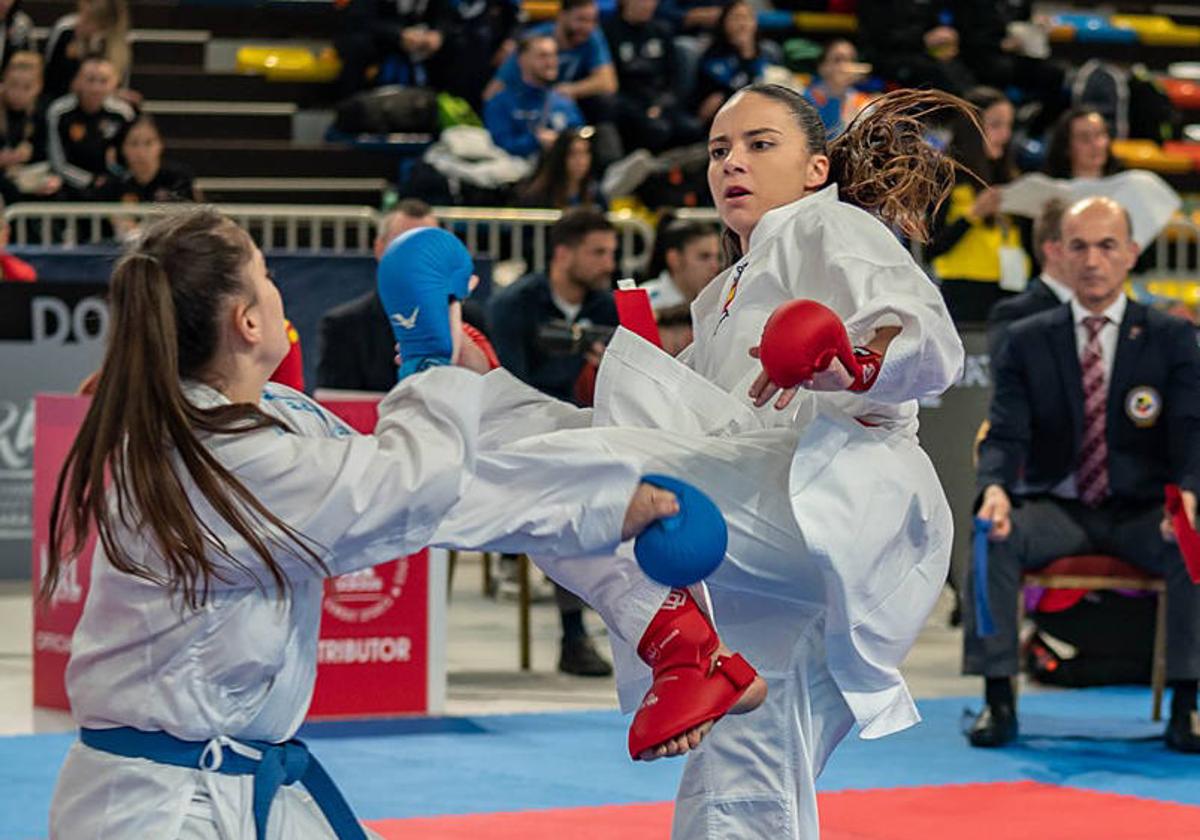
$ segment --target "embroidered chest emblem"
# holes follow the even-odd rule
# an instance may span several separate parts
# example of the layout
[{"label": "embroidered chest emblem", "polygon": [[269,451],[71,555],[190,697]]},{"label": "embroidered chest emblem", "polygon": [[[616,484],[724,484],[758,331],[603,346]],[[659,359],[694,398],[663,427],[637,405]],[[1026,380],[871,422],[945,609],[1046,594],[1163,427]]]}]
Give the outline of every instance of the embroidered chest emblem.
[{"label": "embroidered chest emblem", "polygon": [[727,292],[722,306],[721,315],[714,333],[719,329],[722,323],[729,317],[731,306],[736,296],[741,278],[749,263],[749,259],[744,259],[735,266],[733,279]]}]

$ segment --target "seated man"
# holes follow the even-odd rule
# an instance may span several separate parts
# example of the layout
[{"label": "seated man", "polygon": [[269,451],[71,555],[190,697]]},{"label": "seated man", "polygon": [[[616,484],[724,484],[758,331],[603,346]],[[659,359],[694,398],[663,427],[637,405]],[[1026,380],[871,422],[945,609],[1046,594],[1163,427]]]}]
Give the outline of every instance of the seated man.
[{"label": "seated man", "polygon": [[693,341],[690,305],[720,271],[720,240],[716,229],[707,223],[665,219],[666,223],[660,225],[650,269],[660,269],[659,273],[641,286],[647,292],[658,323],[663,350],[675,356]]},{"label": "seated man", "polygon": [[1021,319],[1062,305],[1072,299],[1073,291],[1068,281],[1069,273],[1066,267],[1061,228],[1062,217],[1068,207],[1057,198],[1047,202],[1033,228],[1033,246],[1042,266],[1040,275],[1032,279],[1021,293],[999,300],[988,313],[987,336],[990,357],[994,360],[999,358],[1005,342],[1008,328]]},{"label": "seated man", "polygon": [[[394,387],[397,380],[392,331],[376,290],[372,288],[368,293],[328,311],[321,319],[317,387],[324,388],[386,392]],[[438,221],[429,205],[417,199],[405,199],[383,219],[374,242],[374,253],[377,261],[392,241],[406,231],[420,227],[437,227]]]},{"label": "seated man", "polygon": [[[452,10],[448,0],[426,0],[420,3],[401,3],[384,0],[351,0],[344,9],[345,25],[335,45],[343,66],[339,82],[340,95],[345,97],[368,85],[397,84],[412,86],[425,86],[429,84],[428,63],[442,48],[446,32],[451,23]],[[367,78],[369,67],[376,67],[375,76]]]},{"label": "seated man", "polygon": [[615,95],[616,122],[626,149],[645,148],[654,153],[700,141],[704,135],[700,122],[684,105],[679,96],[682,82],[670,25],[653,17],[658,0],[621,0],[618,14],[605,21],[604,34],[613,52],[620,88]]},{"label": "seated man", "polygon": [[1200,718],[1196,711],[1197,679],[1200,675],[1200,588],[1192,583],[1163,514],[1165,483],[1181,484],[1189,518],[1194,520],[1197,489],[1200,485],[1200,355],[1193,326],[1125,298],[1122,285],[1138,257],[1127,212],[1110,198],[1090,198],[1071,207],[1061,222],[1067,273],[1076,293],[1071,303],[1015,323],[994,369],[995,391],[990,411],[990,428],[980,447],[977,482],[982,496],[977,515],[991,522],[986,581],[997,632],[982,638],[973,599],[965,599],[964,672],[985,676],[985,707],[967,735],[973,746],[1001,746],[1014,740],[1018,729],[1011,681],[1018,671],[1016,603],[1022,571],[1041,568],[1058,557],[1092,553],[1110,554],[1165,578],[1168,595],[1167,676],[1174,690],[1165,741],[1172,750],[1200,753]]},{"label": "seated man", "polygon": [[[619,86],[608,44],[599,26],[600,14],[595,0],[563,0],[556,20],[529,27],[527,34],[553,37],[557,50],[558,70],[554,92],[571,100],[597,132],[593,148],[598,172],[622,156],[621,143],[614,123],[614,96]],[[517,55],[509,55],[483,93],[485,103],[504,88],[519,84],[522,74]]]},{"label": "seated man", "polygon": [[[529,274],[493,295],[490,308],[491,337],[501,365],[519,379],[547,395],[576,404],[591,404],[590,379],[583,375],[590,361],[598,364],[604,346],[593,346],[580,353],[557,355],[545,351],[538,332],[547,322],[557,320],[582,325],[616,326],[619,322],[611,288],[617,242],[616,232],[600,211],[581,208],[567,211],[550,232],[551,259],[548,272]],[[608,676],[612,668],[596,650],[584,628],[582,614],[583,603],[577,596],[556,584],[556,596],[563,626],[559,666],[560,671],[585,676]]]},{"label": "seated man", "polygon": [[547,35],[530,35],[520,41],[516,57],[520,75],[485,103],[483,121],[497,146],[518,157],[530,157],[549,148],[564,129],[584,125],[583,117],[575,103],[553,87],[558,75],[557,47],[553,38]]}]

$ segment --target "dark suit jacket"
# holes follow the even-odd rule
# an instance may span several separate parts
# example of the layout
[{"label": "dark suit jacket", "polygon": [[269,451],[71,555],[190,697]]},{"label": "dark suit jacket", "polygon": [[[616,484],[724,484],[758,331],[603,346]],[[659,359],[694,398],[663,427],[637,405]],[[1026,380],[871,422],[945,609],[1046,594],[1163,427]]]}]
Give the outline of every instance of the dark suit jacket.
[{"label": "dark suit jacket", "polygon": [[[320,320],[319,331],[317,387],[385,392],[396,386],[395,337],[375,290],[328,311]],[[463,319],[486,335],[488,331],[484,309],[479,302],[469,298],[463,303]]]},{"label": "dark suit jacket", "polygon": [[[1200,489],[1200,353],[1193,325],[1130,300],[1122,322],[1109,386],[1106,425],[1110,492],[1115,502],[1133,505],[1162,504],[1164,483],[1175,482],[1194,492]],[[976,479],[980,491],[990,484],[1000,484],[1010,492],[1022,477],[1029,495],[1046,493],[1077,468],[1083,423],[1083,394],[1075,331],[1070,306],[1062,306],[1016,323],[1010,328],[1009,340],[993,368],[995,390],[990,411],[990,430],[981,445]]]},{"label": "dark suit jacket", "polygon": [[1033,279],[1021,293],[1003,299],[994,304],[988,315],[987,324],[987,338],[990,357],[994,360],[999,357],[1006,339],[1008,327],[1015,322],[1032,315],[1064,305],[1039,275]]},{"label": "dark suit jacket", "polygon": [[328,311],[320,320],[317,387],[387,392],[396,385],[395,340],[385,311],[376,292],[372,291]]},{"label": "dark suit jacket", "polygon": [[[548,277],[544,274],[529,274],[493,294],[490,300],[489,319],[492,329],[490,337],[502,366],[518,378],[547,395],[570,402],[575,402],[574,387],[585,362],[584,355],[550,355],[540,348],[537,340],[538,328],[546,322],[567,317],[553,302]],[[576,321],[605,326],[617,326],[619,321],[612,293],[607,291],[588,291]]]}]

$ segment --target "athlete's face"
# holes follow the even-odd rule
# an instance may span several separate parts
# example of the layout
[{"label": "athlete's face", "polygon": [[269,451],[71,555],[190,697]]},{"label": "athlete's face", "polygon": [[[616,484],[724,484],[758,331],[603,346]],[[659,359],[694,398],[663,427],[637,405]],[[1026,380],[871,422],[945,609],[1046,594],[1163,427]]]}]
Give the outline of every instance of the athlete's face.
[{"label": "athlete's face", "polygon": [[795,201],[825,184],[829,163],[826,155],[810,153],[805,134],[785,104],[757,93],[736,94],[718,113],[710,130],[708,180],[713,199],[723,222],[743,240],[743,248],[752,230],[765,212]]}]

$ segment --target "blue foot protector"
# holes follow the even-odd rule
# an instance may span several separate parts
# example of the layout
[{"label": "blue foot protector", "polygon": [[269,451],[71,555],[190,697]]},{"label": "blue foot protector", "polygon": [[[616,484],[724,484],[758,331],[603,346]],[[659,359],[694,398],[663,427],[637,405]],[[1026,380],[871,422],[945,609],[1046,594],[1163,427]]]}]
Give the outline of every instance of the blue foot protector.
[{"label": "blue foot protector", "polygon": [[380,261],[377,272],[378,293],[400,349],[402,365],[398,373],[398,379],[433,366],[450,364],[453,348],[449,317],[449,305],[452,300],[464,300],[469,293],[469,286],[474,267],[470,253],[456,236],[439,228],[418,228],[400,235],[389,245]]},{"label": "blue foot protector", "polygon": [[728,540],[727,526],[721,511],[711,499],[692,485],[666,475],[653,474],[642,477],[644,482],[674,493],[679,501],[680,513],[651,523],[635,540],[635,556],[643,571],[655,581],[673,587],[686,587],[703,580],[715,571],[725,556]]}]

